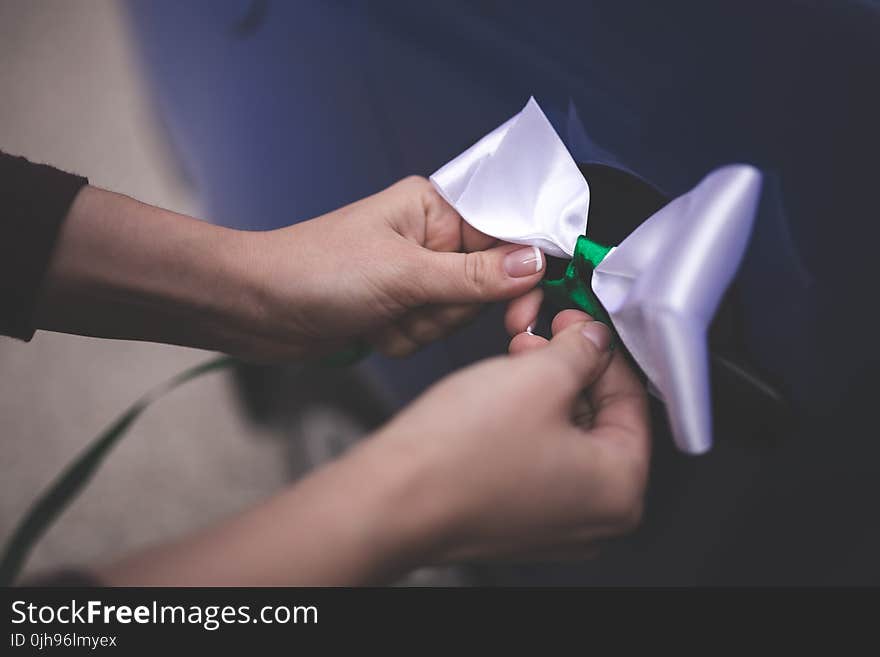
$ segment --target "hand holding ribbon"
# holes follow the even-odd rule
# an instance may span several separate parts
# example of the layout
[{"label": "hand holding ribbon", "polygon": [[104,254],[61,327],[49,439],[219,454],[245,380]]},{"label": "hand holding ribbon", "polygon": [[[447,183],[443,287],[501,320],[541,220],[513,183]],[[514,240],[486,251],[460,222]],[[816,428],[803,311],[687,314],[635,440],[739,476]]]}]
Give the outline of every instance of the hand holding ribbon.
[{"label": "hand holding ribbon", "polygon": [[523,110],[435,173],[430,180],[459,211],[464,219],[482,231],[515,243],[539,246],[549,254],[572,258],[562,279],[544,281],[546,296],[558,306],[586,310],[598,318],[610,318],[611,324],[666,406],[676,444],[685,452],[704,453],[713,442],[706,332],[722,296],[734,276],[747,244],[760,193],[761,174],[749,165],[730,165],[712,172],[698,186],[654,214],[617,246],[596,244],[588,238],[589,186],[535,100],[531,98]]}]

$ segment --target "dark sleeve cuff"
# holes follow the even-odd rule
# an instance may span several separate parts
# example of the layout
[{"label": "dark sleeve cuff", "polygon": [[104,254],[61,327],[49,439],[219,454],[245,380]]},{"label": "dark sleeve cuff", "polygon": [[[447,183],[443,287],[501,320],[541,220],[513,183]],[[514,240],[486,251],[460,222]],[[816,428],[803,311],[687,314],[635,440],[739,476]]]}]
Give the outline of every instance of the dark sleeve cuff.
[{"label": "dark sleeve cuff", "polygon": [[80,189],[89,183],[86,178],[61,171],[47,165],[34,164],[22,157],[11,156],[0,152],[0,210],[2,214],[4,239],[0,241],[0,333],[27,341],[34,335],[33,314],[37,296],[46,273],[61,225]]}]

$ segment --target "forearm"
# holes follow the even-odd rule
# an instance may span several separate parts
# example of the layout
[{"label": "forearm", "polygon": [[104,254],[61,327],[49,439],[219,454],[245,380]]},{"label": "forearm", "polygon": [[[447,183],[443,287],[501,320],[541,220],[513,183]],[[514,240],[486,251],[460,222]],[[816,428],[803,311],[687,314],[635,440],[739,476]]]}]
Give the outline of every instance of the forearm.
[{"label": "forearm", "polygon": [[285,492],[240,515],[183,540],[154,548],[98,571],[98,578],[106,585],[170,585],[177,586],[232,585],[356,585],[388,581],[412,568],[425,558],[424,546],[429,537],[427,518],[414,513],[420,485],[413,469],[396,467],[390,458],[356,448],[357,455],[347,456],[319,470]]},{"label": "forearm", "polygon": [[258,313],[249,270],[255,260],[244,234],[154,207],[112,192],[86,187],[79,193],[63,225],[34,311],[37,328],[101,337],[156,341],[233,352],[239,351],[249,324]]}]

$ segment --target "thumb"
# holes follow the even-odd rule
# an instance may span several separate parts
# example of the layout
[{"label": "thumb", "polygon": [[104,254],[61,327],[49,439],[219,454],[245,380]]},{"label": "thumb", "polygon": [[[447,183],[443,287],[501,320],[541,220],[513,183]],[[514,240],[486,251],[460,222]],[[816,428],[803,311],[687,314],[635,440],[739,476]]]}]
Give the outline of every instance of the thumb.
[{"label": "thumb", "polygon": [[464,253],[436,252],[424,249],[419,257],[413,259],[413,274],[411,278],[417,286],[423,303],[464,303],[497,301],[518,297],[536,286],[541,279],[545,268],[546,258],[537,247],[508,244],[503,244],[487,250]]},{"label": "thumb", "polygon": [[545,347],[533,350],[526,356],[544,360],[546,365],[553,368],[554,386],[572,396],[576,395],[585,388],[596,382],[606,370],[610,361],[611,332],[607,326],[597,321],[577,322],[556,334]]}]

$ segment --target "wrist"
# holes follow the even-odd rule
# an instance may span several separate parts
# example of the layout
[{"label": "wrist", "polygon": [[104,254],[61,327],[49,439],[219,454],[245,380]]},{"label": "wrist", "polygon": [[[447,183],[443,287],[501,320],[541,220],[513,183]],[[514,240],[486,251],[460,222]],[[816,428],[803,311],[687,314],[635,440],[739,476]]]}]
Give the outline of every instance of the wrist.
[{"label": "wrist", "polygon": [[350,468],[350,477],[366,484],[360,493],[366,522],[364,529],[372,553],[378,555],[376,569],[389,577],[402,575],[415,568],[442,562],[450,551],[451,530],[455,514],[454,505],[448,490],[421,449],[414,449],[409,440],[400,440],[386,428],[353,449],[340,465]]},{"label": "wrist", "polygon": [[231,307],[230,322],[238,331],[229,337],[236,341],[234,353],[248,360],[262,361],[283,360],[313,357],[323,353],[327,330],[320,330],[315,318],[326,310],[328,303],[327,280],[316,279],[316,272],[320,271],[322,263],[321,256],[304,247],[309,241],[309,235],[302,236],[303,223],[269,231],[232,231],[227,250],[227,268],[237,288],[237,295]]},{"label": "wrist", "polygon": [[35,309],[35,320],[38,328],[102,337],[157,341],[209,349],[233,351],[242,343],[247,325],[248,270],[245,234],[141,203],[125,196],[87,186],[79,193],[63,224]]},{"label": "wrist", "polygon": [[266,358],[267,327],[271,326],[272,312],[266,296],[267,282],[261,244],[262,233],[221,228],[212,241],[214,249],[212,253],[205,252],[205,258],[199,267],[211,282],[207,287],[203,298],[207,303],[205,315],[211,328],[212,337],[217,343],[216,349],[247,360],[261,360]]}]

